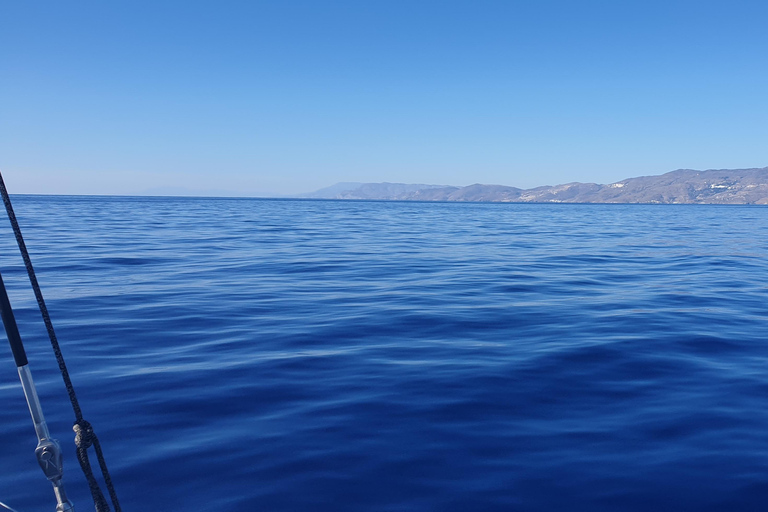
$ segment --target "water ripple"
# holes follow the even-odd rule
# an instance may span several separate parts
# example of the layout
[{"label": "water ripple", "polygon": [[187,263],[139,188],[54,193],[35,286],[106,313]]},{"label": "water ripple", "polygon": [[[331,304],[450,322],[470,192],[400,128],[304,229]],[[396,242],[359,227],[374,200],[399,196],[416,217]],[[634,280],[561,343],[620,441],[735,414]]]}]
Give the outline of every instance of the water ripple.
[{"label": "water ripple", "polygon": [[[768,494],[768,322],[768,210],[760,207],[405,203],[216,199],[16,196],[14,202],[83,407],[102,440],[125,509],[402,511],[689,510],[761,510]],[[75,468],[67,401],[9,229],[0,228],[0,269],[7,284],[52,431],[64,442],[69,491],[78,506],[87,508],[89,490]],[[6,446],[1,455],[0,500],[24,511],[51,505],[51,490],[33,459],[34,435],[8,350],[0,352],[5,376],[0,379]]]}]

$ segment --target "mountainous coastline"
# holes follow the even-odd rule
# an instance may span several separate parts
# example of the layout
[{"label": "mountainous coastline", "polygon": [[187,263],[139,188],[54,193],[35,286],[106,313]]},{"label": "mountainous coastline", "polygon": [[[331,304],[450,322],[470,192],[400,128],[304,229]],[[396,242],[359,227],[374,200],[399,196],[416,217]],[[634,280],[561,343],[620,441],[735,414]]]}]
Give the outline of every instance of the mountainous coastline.
[{"label": "mountainous coastline", "polygon": [[609,184],[583,183],[577,182],[553,186],[544,186],[531,189],[522,189],[508,186],[475,184],[464,187],[389,183],[343,183],[302,196],[307,198],[418,201],[469,201],[492,202],[569,203],[635,203],[658,204],[768,204],[768,167],[762,168],[710,170],[701,171],[686,169],[675,170],[661,175],[630,178]]}]

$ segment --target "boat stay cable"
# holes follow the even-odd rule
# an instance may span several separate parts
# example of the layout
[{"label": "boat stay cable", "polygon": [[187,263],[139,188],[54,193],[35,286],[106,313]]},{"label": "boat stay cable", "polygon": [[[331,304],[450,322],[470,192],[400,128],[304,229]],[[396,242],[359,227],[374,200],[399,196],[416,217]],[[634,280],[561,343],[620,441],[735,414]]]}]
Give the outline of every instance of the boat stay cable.
[{"label": "boat stay cable", "polygon": [[94,475],[88,456],[88,448],[93,447],[115,512],[122,512],[119,503],[104,457],[99,441],[90,423],[84,418],[61,351],[31,260],[18,223],[5,184],[0,173],[0,193],[25,265],[27,273],[51,343],[52,348],[68,394],[76,419],[73,428],[75,434],[75,442],[78,460],[89,486],[97,512],[110,512],[110,507]]},{"label": "boat stay cable", "polygon": [[17,512],[17,511],[9,506],[2,502],[0,502],[0,507],[11,512]]}]

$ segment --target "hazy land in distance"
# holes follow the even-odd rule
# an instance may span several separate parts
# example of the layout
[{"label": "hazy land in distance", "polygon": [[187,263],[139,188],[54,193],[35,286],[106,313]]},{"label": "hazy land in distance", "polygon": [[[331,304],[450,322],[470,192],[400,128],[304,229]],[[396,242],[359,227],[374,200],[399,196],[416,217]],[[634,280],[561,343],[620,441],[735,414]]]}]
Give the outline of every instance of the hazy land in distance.
[{"label": "hazy land in distance", "polygon": [[463,187],[450,186],[390,183],[341,183],[299,197],[308,198],[329,199],[415,201],[517,202],[542,203],[631,203],[654,204],[768,204],[768,167],[760,168],[708,170],[702,171],[683,169],[672,171],[661,175],[630,178],[609,184],[584,183],[576,182],[559,185],[524,189],[509,186],[476,184]]}]

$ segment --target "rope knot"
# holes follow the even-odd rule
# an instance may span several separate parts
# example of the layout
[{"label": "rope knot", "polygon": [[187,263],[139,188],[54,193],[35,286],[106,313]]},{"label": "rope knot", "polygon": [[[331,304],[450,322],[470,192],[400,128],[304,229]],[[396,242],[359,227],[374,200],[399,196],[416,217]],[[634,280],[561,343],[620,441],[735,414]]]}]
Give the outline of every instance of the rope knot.
[{"label": "rope knot", "polygon": [[73,430],[76,434],[75,439],[75,443],[78,448],[87,449],[93,445],[95,437],[93,429],[90,423],[83,419],[78,419],[73,426]]}]

